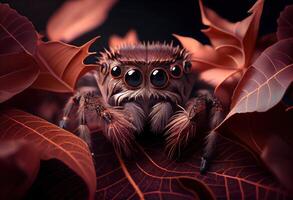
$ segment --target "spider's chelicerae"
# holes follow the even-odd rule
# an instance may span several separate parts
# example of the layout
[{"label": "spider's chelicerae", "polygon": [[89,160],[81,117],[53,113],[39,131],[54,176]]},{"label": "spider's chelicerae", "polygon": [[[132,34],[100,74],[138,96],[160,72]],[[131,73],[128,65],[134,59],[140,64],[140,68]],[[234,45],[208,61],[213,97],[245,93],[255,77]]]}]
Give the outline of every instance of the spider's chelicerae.
[{"label": "spider's chelicerae", "polygon": [[171,156],[175,153],[180,152],[180,148],[184,147],[200,132],[207,132],[205,146],[202,159],[201,172],[206,169],[208,159],[211,155],[217,135],[217,133],[211,130],[219,124],[223,117],[223,110],[219,101],[212,95],[211,91],[205,89],[198,79],[196,73],[191,67],[191,60],[186,50],[166,44],[154,43],[142,44],[126,45],[115,48],[110,51],[103,52],[99,58],[98,67],[94,74],[98,86],[95,91],[84,93],[76,93],[68,102],[64,110],[64,116],[61,122],[63,128],[73,106],[74,105],[78,106],[79,126],[79,134],[84,138],[88,138],[89,130],[87,126],[87,112],[95,113],[96,120],[98,120],[104,134],[112,143],[117,152],[128,154],[132,152],[132,144],[135,139],[135,135],[141,132],[147,123],[150,127],[152,132],[166,135],[166,148]]}]

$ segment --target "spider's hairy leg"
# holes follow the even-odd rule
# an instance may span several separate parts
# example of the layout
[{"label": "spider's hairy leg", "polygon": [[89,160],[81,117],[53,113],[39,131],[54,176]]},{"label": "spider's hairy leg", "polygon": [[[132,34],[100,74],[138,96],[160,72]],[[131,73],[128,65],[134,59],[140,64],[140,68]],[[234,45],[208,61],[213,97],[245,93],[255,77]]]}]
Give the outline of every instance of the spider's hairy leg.
[{"label": "spider's hairy leg", "polygon": [[209,96],[208,101],[211,105],[210,111],[209,114],[209,129],[210,131],[206,138],[204,149],[204,151],[201,162],[200,172],[204,174],[207,169],[208,165],[208,162],[213,154],[216,145],[218,134],[218,132],[214,130],[222,121],[224,118],[224,110],[222,105],[220,101],[216,98],[212,96]]},{"label": "spider's hairy leg", "polygon": [[66,128],[67,123],[70,119],[69,120],[69,116],[74,106],[75,105],[80,104],[77,102],[79,102],[81,94],[78,91],[76,94],[69,98],[69,99],[65,105],[64,109],[63,110],[63,116],[61,120],[59,122],[59,126],[62,128]]},{"label": "spider's hairy leg", "polygon": [[91,146],[91,141],[90,132],[86,119],[86,108],[84,104],[85,104],[85,96],[81,96],[78,102],[79,103],[78,114],[78,124],[79,122],[78,131],[78,136],[84,140],[89,146],[90,148]]},{"label": "spider's hairy leg", "polygon": [[198,97],[192,98],[186,103],[185,108],[177,112],[171,117],[169,122],[166,127],[166,131],[165,133],[167,137],[167,141],[166,149],[168,152],[169,157],[180,156],[181,148],[186,147],[193,137],[194,138],[197,134],[197,130],[201,130],[207,115],[207,111],[206,106],[207,108],[206,100],[205,96],[199,95]]},{"label": "spider's hairy leg", "polygon": [[118,153],[123,153],[130,156],[132,148],[132,144],[135,137],[134,133],[141,131],[143,127],[144,113],[142,109],[138,105],[134,103],[127,103],[123,106],[117,107],[113,107],[106,103],[103,98],[99,95],[98,91],[91,91],[84,93],[78,93],[71,98],[69,100],[65,107],[64,111],[64,115],[60,123],[63,128],[69,118],[70,112],[74,106],[78,106],[78,136],[85,140],[89,145],[89,147],[91,143],[90,138],[90,131],[88,126],[87,117],[94,113],[96,115],[97,119],[98,128],[102,130],[103,133],[106,137],[113,145],[115,149]]},{"label": "spider's hairy leg", "polygon": [[90,132],[87,124],[86,117],[86,111],[85,98],[90,95],[93,96],[93,95],[97,95],[98,91],[93,90],[85,93],[77,92],[74,96],[70,97],[65,106],[63,112],[63,116],[60,122],[59,121],[59,126],[62,128],[67,128],[67,124],[70,120],[69,117],[74,107],[78,107],[78,123],[77,132],[76,134],[81,138],[91,147]]},{"label": "spider's hairy leg", "polygon": [[161,102],[159,103],[158,103],[153,106],[151,111],[149,115],[151,124],[151,130],[155,133],[161,133],[163,132],[165,127],[169,120],[169,119],[173,113],[173,109],[171,103],[167,102]]}]

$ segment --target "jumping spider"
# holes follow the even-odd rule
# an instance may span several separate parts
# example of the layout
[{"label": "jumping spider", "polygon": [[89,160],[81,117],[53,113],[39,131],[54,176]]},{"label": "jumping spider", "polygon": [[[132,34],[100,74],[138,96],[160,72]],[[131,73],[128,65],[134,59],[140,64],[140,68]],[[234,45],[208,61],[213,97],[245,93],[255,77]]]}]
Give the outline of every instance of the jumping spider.
[{"label": "jumping spider", "polygon": [[126,45],[101,53],[98,63],[98,69],[93,73],[98,86],[95,91],[88,92],[83,94],[79,92],[70,98],[64,109],[64,116],[60,124],[61,127],[64,127],[74,104],[78,106],[79,126],[79,133],[83,138],[88,138],[89,132],[87,125],[87,112],[95,113],[96,119],[101,122],[101,127],[105,136],[111,141],[116,151],[120,153],[130,154],[135,135],[142,132],[145,124],[149,124],[152,132],[166,135],[166,147],[171,157],[176,153],[180,153],[180,148],[185,147],[200,131],[204,129],[208,132],[202,159],[201,172],[205,172],[207,165],[207,161],[210,157],[218,134],[212,130],[219,124],[223,117],[223,110],[221,104],[212,94],[209,90],[204,89],[198,79],[191,67],[191,60],[186,50],[167,44],[154,43],[148,44],[141,43],[134,45]]}]

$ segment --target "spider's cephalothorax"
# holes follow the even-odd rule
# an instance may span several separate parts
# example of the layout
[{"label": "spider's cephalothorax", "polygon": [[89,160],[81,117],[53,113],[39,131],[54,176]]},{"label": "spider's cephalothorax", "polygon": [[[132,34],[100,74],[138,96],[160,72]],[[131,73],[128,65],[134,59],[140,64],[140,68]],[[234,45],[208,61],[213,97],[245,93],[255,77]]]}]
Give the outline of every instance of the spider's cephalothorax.
[{"label": "spider's cephalothorax", "polygon": [[[191,68],[192,64],[187,52],[183,49],[171,45],[156,43],[138,44],[121,46],[101,53],[98,64],[98,68],[94,73],[97,85],[96,91],[89,92],[84,94],[78,93],[70,99],[66,106],[63,119],[60,123],[63,127],[73,105],[78,103],[80,123],[79,130],[82,137],[87,137],[88,133],[87,122],[87,113],[94,112],[105,135],[112,143],[116,151],[130,154],[135,134],[139,134],[143,129],[146,124],[150,125],[152,132],[166,135],[166,147],[171,157],[175,153],[180,153],[180,148],[185,147],[191,139],[204,130],[211,130],[218,125],[222,117],[222,108],[220,104],[209,91],[203,88],[195,73]],[[206,160],[210,155],[215,141],[216,135],[215,131],[210,131],[207,136],[205,152],[203,156],[203,170],[206,166]]]}]

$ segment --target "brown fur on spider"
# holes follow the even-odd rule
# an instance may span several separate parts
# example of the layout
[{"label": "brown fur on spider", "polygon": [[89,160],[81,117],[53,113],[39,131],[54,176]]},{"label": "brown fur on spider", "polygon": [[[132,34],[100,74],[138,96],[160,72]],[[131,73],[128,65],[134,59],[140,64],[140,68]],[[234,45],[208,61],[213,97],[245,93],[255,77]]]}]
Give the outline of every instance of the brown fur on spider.
[{"label": "brown fur on spider", "polygon": [[207,129],[206,141],[202,159],[201,172],[205,171],[207,167],[207,162],[211,155],[217,138],[217,134],[213,129],[220,123],[223,118],[223,110],[219,101],[212,95],[211,91],[207,90],[199,82],[195,73],[191,67],[191,61],[186,50],[168,44],[152,43],[142,43],[134,45],[125,45],[101,53],[98,63],[98,67],[94,74],[97,85],[96,91],[92,91],[87,93],[78,93],[71,98],[65,106],[63,119],[59,126],[64,127],[73,106],[78,106],[79,124],[79,135],[89,143],[89,130],[87,126],[87,113],[94,112],[97,119],[102,122],[101,124],[104,135],[111,141],[116,151],[127,155],[131,154],[136,134],[141,133],[146,123],[149,124],[153,133],[164,134],[166,137],[166,148],[170,156],[180,153],[180,149],[186,146],[198,133],[202,129]]}]

